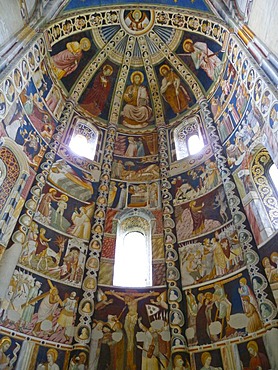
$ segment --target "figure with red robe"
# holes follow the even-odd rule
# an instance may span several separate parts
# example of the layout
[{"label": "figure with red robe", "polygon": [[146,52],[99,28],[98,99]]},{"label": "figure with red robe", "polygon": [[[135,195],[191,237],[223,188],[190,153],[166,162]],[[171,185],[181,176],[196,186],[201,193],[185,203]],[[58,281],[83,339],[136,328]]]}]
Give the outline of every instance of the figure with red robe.
[{"label": "figure with red robe", "polygon": [[258,351],[258,344],[254,341],[253,340],[247,343],[247,349],[250,355],[249,367],[244,367],[244,370],[258,370],[256,369],[268,370],[271,368],[267,357],[265,354]]},{"label": "figure with red robe", "polygon": [[103,68],[101,72],[97,75],[91,88],[87,89],[80,105],[87,111],[95,116],[99,116],[102,112],[104,108],[106,102],[111,88],[111,77],[113,73],[113,67],[107,64]]}]

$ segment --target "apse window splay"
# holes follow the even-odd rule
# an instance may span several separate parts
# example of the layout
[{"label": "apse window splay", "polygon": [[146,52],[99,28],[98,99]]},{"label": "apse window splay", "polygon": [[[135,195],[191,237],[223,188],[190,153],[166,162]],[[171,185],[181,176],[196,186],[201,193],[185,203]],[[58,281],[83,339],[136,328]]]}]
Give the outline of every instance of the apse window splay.
[{"label": "apse window splay", "polygon": [[195,134],[195,135],[190,136],[188,140],[188,148],[190,155],[193,155],[201,151],[204,146],[204,144],[202,138]]},{"label": "apse window splay", "polygon": [[139,287],[143,287],[151,285],[150,279],[149,266],[149,261],[148,250],[147,250],[145,237],[142,233],[135,231],[137,232],[130,232],[125,235],[121,243],[117,246],[116,250],[114,272],[113,285],[118,286]]},{"label": "apse window splay", "polygon": [[70,149],[76,154],[83,157],[93,160],[95,155],[95,144],[91,142],[88,142],[87,138],[81,134],[77,134],[72,137],[69,144]]}]

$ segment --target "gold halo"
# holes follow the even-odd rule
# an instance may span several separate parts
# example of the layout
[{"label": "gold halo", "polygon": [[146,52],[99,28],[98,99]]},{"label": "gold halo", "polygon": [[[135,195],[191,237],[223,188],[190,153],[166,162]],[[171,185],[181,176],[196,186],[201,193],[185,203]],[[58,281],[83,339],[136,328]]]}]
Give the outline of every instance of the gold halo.
[{"label": "gold halo", "polygon": [[111,65],[107,64],[106,64],[103,66],[103,70],[109,69],[111,71],[111,75],[113,72],[113,67]]},{"label": "gold halo", "polygon": [[47,353],[48,354],[52,354],[53,361],[56,362],[56,361],[58,357],[58,351],[55,349],[52,348],[48,350]]},{"label": "gold halo", "polygon": [[144,80],[144,76],[142,72],[140,71],[136,71],[132,73],[130,79],[132,83],[134,83],[134,79],[135,75],[139,75],[141,78],[141,84]]},{"label": "gold halo", "polygon": [[253,348],[257,353],[258,351],[258,346],[256,342],[254,341],[250,341],[249,343],[248,341],[247,348],[248,350],[250,347]]},{"label": "gold halo", "polygon": [[159,68],[160,75],[161,74],[162,76],[162,71],[163,69],[167,69],[167,71],[170,71],[170,67],[168,65],[164,64]]},{"label": "gold halo", "polygon": [[1,338],[0,343],[0,349],[2,345],[6,342],[10,344],[10,346],[12,342],[10,338],[6,336],[5,336]]},{"label": "gold halo", "polygon": [[186,44],[191,43],[189,44],[193,45],[193,41],[190,39],[186,39],[185,41],[184,39],[183,46],[184,51],[189,52],[188,48],[187,50]]},{"label": "gold halo", "polygon": [[80,358],[81,356],[87,358],[87,354],[85,352],[81,352],[79,355]]},{"label": "gold halo", "polygon": [[142,12],[138,9],[136,9],[132,12],[132,16],[135,20],[135,15],[134,17],[135,13],[139,13],[140,15],[139,20],[140,20],[142,16]]},{"label": "gold halo", "polygon": [[86,44],[88,41],[88,46],[87,46],[83,48],[82,49],[82,50],[87,51],[90,49],[91,45],[91,44],[90,40],[86,37],[85,37],[81,39],[80,42],[81,48],[83,43],[84,45],[84,41]]},{"label": "gold halo", "polygon": [[201,361],[203,365],[204,365],[207,359],[207,358],[211,357],[211,354],[208,352],[204,352],[203,354],[202,352]]}]

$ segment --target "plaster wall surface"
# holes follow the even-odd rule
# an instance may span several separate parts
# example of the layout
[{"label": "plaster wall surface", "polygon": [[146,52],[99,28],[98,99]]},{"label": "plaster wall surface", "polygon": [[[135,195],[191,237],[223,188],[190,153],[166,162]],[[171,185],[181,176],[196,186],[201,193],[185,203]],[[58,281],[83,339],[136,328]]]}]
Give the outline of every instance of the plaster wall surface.
[{"label": "plaster wall surface", "polygon": [[272,52],[277,56],[278,54],[278,40],[277,33],[278,29],[277,24],[277,17],[271,15],[278,14],[278,2],[275,0],[262,1],[260,0],[255,0],[253,4],[249,20],[249,26],[256,35],[257,37],[261,39]]}]

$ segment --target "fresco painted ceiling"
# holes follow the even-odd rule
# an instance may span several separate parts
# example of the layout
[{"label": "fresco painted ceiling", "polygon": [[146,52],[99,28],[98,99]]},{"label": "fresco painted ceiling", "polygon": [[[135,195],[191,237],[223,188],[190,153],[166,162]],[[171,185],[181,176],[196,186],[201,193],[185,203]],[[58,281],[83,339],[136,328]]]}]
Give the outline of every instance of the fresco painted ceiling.
[{"label": "fresco painted ceiling", "polygon": [[64,10],[65,11],[75,10],[84,8],[111,5],[115,6],[119,5],[138,4],[136,5],[142,4],[146,5],[149,4],[154,5],[175,6],[192,9],[199,11],[205,11],[209,12],[210,10],[206,4],[205,0],[151,0],[153,1],[147,0],[142,0],[139,2],[136,0],[123,1],[119,0],[70,0]]},{"label": "fresco painted ceiling", "polygon": [[83,116],[94,118],[96,124],[105,125],[109,122],[115,124],[124,132],[147,130],[152,130],[156,124],[174,124],[198,109],[198,101],[203,97],[210,97],[217,87],[226,65],[226,41],[228,33],[227,29],[213,18],[209,19],[206,14],[193,12],[178,12],[178,8],[125,6],[116,6],[112,9],[108,7],[87,10],[69,15],[48,28],[49,48],[49,69],[52,77],[60,87],[65,95],[78,103],[77,108]]}]

